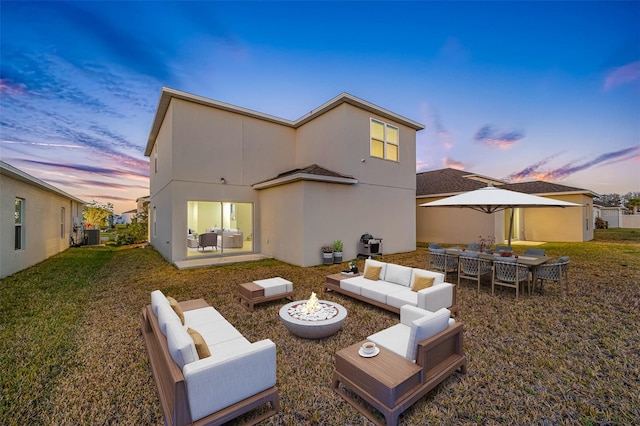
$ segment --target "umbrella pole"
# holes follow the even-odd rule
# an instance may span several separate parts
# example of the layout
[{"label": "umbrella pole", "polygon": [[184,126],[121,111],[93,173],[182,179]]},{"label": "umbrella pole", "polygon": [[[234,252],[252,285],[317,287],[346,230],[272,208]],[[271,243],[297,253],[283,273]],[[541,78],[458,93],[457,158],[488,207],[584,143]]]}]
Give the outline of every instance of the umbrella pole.
[{"label": "umbrella pole", "polygon": [[515,209],[511,207],[510,221],[508,235],[508,247],[511,247],[512,229],[513,229],[514,213]]}]

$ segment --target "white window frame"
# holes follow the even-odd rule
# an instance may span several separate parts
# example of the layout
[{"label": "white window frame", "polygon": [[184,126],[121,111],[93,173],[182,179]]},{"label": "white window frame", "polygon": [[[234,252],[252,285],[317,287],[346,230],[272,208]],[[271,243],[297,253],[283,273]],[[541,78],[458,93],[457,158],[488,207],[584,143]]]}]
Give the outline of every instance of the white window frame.
[{"label": "white window frame", "polygon": [[19,204],[19,211],[17,207],[14,214],[15,222],[15,245],[14,247],[16,251],[25,250],[25,228],[24,224],[25,204],[25,199],[17,197],[16,196],[15,201],[16,208]]},{"label": "white window frame", "polygon": [[61,231],[60,238],[63,239],[65,238],[65,218],[66,214],[65,211],[65,207],[61,207],[60,226]]},{"label": "white window frame", "polygon": [[[399,153],[399,141],[400,137],[399,132],[399,127],[390,124],[378,119],[371,117],[370,120],[370,137],[369,141],[370,147],[370,156],[376,158],[383,159],[395,162],[400,162]],[[374,122],[382,125],[384,130],[383,139],[375,138],[372,133],[372,125]],[[383,156],[381,157],[373,154],[373,141],[383,142]],[[388,140],[388,128],[395,129],[396,133],[397,133],[398,141],[394,143]],[[389,158],[388,147],[390,144],[396,148],[397,155],[397,159],[393,159]]]}]

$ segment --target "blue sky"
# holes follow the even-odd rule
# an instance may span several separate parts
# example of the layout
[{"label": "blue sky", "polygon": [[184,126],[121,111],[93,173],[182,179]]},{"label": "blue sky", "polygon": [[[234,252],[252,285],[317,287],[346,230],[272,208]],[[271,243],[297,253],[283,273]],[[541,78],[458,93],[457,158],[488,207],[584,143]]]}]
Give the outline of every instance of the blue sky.
[{"label": "blue sky", "polygon": [[640,192],[640,2],[481,2],[17,2],[1,1],[0,121],[1,159],[82,199],[114,203],[117,213],[133,208],[135,198],[148,194],[148,159],[143,154],[162,85],[288,119],[296,119],[344,91],[426,125],[417,137],[417,171],[454,167],[511,181],[541,179],[606,193]]}]

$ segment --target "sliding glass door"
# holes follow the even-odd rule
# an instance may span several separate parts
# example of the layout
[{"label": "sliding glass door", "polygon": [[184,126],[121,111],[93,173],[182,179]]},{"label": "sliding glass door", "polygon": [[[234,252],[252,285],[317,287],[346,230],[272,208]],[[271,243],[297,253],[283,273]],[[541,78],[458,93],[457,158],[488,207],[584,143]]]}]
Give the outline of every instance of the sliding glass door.
[{"label": "sliding glass door", "polygon": [[187,256],[210,255],[224,255],[253,252],[253,203],[236,203],[213,201],[187,201],[187,221],[188,225],[187,236]]}]

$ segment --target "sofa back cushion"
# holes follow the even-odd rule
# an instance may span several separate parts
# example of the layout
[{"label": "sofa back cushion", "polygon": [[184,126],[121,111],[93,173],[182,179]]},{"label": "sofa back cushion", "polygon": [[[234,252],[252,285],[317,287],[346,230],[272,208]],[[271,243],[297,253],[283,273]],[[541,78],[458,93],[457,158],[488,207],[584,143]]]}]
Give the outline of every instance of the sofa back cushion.
[{"label": "sofa back cushion", "polygon": [[386,269],[387,267],[387,263],[382,262],[371,259],[366,259],[365,262],[365,266],[364,271],[366,274],[367,266],[369,265],[379,267],[381,267],[380,273],[378,279],[381,280],[385,280]]},{"label": "sofa back cushion", "polygon": [[168,305],[160,304],[158,307],[158,313],[157,317],[159,326],[162,333],[166,336],[167,324],[171,322],[176,322],[181,325],[181,321],[173,309]]},{"label": "sofa back cushion", "polygon": [[163,293],[159,290],[156,290],[151,293],[151,304],[153,313],[157,316],[158,316],[158,307],[160,304],[169,305],[169,302]]},{"label": "sofa back cushion", "polygon": [[185,328],[180,322],[170,321],[167,325],[166,333],[168,349],[172,358],[181,369],[187,364],[198,360],[199,358],[193,339],[189,334]]},{"label": "sofa back cushion", "polygon": [[439,284],[444,282],[444,274],[438,272],[430,271],[422,269],[414,268],[412,272],[410,287],[413,287],[415,281],[416,275],[427,277],[433,277],[434,279],[433,285]]},{"label": "sofa back cushion", "polygon": [[410,286],[412,277],[412,268],[395,264],[388,263],[386,267],[386,271],[384,281],[408,287]]},{"label": "sofa back cushion", "polygon": [[407,349],[406,358],[412,361],[416,361],[418,343],[435,335],[447,329],[449,325],[450,315],[450,310],[443,308],[435,312],[429,312],[422,317],[412,321],[411,329]]}]

